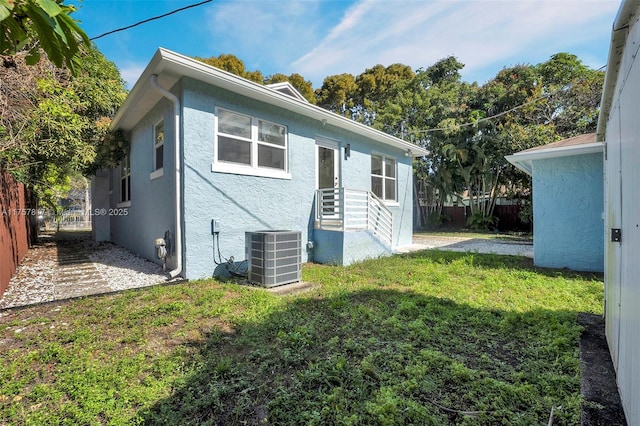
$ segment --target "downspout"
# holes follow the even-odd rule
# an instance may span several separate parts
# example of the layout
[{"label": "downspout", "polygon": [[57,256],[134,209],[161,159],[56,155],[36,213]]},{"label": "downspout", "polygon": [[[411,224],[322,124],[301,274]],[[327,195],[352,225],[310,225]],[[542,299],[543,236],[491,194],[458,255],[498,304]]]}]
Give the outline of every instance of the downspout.
[{"label": "downspout", "polygon": [[175,248],[177,264],[175,269],[169,272],[170,279],[179,276],[182,272],[182,231],[181,184],[180,149],[180,101],[177,96],[160,86],[157,80],[158,76],[154,74],[150,77],[151,86],[162,95],[173,103],[175,120],[174,127],[174,147],[175,169]]}]

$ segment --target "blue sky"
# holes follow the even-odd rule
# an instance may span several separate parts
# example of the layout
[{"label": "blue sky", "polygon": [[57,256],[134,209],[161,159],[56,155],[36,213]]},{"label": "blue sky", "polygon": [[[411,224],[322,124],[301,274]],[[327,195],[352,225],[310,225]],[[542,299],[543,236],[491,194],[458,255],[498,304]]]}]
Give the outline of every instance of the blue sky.
[{"label": "blue sky", "polygon": [[[215,0],[210,3],[98,39],[95,43],[105,56],[117,65],[128,84],[132,86],[159,46],[190,56],[208,57],[230,52],[244,61],[247,70],[259,70],[265,75],[299,73],[318,89],[326,76],[344,73],[358,74],[377,64],[403,63],[415,69],[426,68],[443,58],[454,54],[465,66],[462,72],[463,80],[482,84],[496,75],[502,68],[520,64],[535,64],[546,61],[553,53],[566,52],[575,54],[592,69],[606,65],[612,25],[621,0],[285,0]],[[195,3],[201,0],[67,0],[79,9],[73,16],[90,37]]]}]

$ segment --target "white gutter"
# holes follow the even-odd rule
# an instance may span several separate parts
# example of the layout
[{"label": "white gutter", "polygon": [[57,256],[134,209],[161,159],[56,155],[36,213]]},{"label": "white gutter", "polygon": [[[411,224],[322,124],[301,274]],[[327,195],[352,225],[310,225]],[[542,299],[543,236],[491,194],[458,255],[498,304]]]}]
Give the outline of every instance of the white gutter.
[{"label": "white gutter", "polygon": [[557,147],[545,149],[527,150],[511,155],[505,156],[506,160],[529,175],[532,175],[532,161],[546,159],[580,155],[598,153],[603,152],[603,142],[596,142],[594,143]]},{"label": "white gutter", "polygon": [[150,78],[151,86],[161,94],[172,102],[174,106],[175,123],[174,124],[174,139],[175,171],[175,205],[176,209],[175,214],[175,248],[177,265],[175,269],[169,272],[170,278],[174,278],[182,273],[182,225],[181,215],[182,211],[181,204],[181,178],[180,155],[180,101],[177,96],[160,86],[157,81],[158,75],[153,73]]}]

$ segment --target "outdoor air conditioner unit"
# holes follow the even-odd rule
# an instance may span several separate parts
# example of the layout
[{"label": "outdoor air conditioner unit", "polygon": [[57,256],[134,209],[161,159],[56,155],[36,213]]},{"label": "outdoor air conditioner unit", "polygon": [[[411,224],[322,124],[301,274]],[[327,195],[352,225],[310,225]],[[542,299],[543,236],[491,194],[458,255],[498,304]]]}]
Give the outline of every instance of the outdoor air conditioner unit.
[{"label": "outdoor air conditioner unit", "polygon": [[300,231],[266,230],[267,231],[245,232],[245,249],[248,262],[248,278],[250,282],[258,284],[264,287],[272,287],[300,281],[301,277],[301,258],[302,254],[301,235]]}]

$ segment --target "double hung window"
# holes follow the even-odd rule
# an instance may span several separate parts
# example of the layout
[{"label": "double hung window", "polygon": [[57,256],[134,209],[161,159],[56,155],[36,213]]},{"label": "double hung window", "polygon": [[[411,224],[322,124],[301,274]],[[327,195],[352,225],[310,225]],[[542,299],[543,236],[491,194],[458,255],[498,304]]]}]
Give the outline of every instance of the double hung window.
[{"label": "double hung window", "polygon": [[379,198],[385,201],[393,202],[397,201],[396,190],[396,163],[395,159],[381,155],[371,154],[371,190]]},{"label": "double hung window", "polygon": [[234,173],[278,177],[286,177],[288,170],[288,135],[286,126],[220,108],[216,109],[216,125],[214,162],[211,170]]},{"label": "double hung window", "polygon": [[130,203],[131,199],[131,186],[130,182],[131,180],[130,159],[128,153],[123,159],[120,166],[120,203]]},{"label": "double hung window", "polygon": [[154,132],[154,170],[159,170],[163,168],[164,139],[165,135],[164,120],[155,125]]},{"label": "double hung window", "polygon": [[153,163],[152,172],[150,178],[153,179],[159,177],[163,175],[164,151],[165,127],[163,120],[159,122],[154,126],[153,155]]}]

